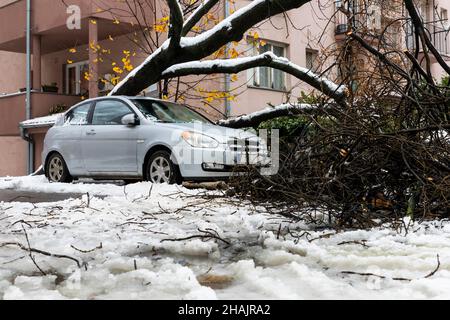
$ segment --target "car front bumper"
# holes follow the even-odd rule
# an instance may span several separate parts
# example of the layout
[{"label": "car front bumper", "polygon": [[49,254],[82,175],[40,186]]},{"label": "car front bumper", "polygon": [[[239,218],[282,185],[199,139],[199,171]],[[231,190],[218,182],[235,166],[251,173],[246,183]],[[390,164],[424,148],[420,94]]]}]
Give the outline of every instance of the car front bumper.
[{"label": "car front bumper", "polygon": [[197,148],[185,148],[177,157],[177,161],[181,174],[185,178],[203,178],[228,177],[235,173],[243,171],[249,167],[260,168],[268,167],[272,164],[268,152],[265,148],[257,151],[240,150],[236,151],[226,147],[220,147],[215,149]]}]

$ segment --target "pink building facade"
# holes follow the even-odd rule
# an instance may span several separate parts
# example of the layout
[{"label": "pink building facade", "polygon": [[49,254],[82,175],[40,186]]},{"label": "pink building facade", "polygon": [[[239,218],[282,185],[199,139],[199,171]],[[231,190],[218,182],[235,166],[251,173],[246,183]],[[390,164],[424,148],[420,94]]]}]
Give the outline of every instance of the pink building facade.
[{"label": "pink building facade", "polygon": [[[111,86],[100,79],[114,76],[115,63],[129,58],[131,65],[136,66],[147,56],[142,37],[138,36],[139,26],[130,18],[118,17],[104,11],[106,3],[115,8],[125,5],[123,1],[65,0],[66,5],[76,5],[80,10],[80,24],[71,30],[68,26],[68,20],[74,12],[69,10],[62,1],[48,0],[31,0],[32,42],[31,64],[32,68],[31,118],[49,115],[50,109],[60,105],[70,106],[86,98],[105,94]],[[18,124],[25,119],[26,58],[25,53],[26,0],[0,0],[0,176],[11,175],[22,175],[27,173],[28,143],[24,138]],[[312,1],[301,8],[290,12],[290,21],[287,26],[283,16],[278,16],[250,31],[240,43],[231,46],[240,57],[256,54],[262,50],[270,50],[278,55],[287,57],[295,64],[321,72],[334,62],[333,55],[337,45],[339,22],[334,18],[338,1]],[[186,99],[186,103],[203,108],[215,119],[225,114],[235,116],[260,110],[270,104],[274,105],[297,100],[303,92],[311,92],[311,88],[297,79],[273,70],[260,68],[239,73],[228,78],[231,97],[212,101],[213,109],[209,110],[204,100]],[[27,133],[31,138],[34,148],[34,168],[39,167],[43,138],[48,127],[30,129]],[[225,75],[221,80],[199,83],[205,91],[225,91]],[[450,8],[450,0],[425,1],[443,15]],[[251,3],[248,0],[230,2],[232,11]],[[436,62],[432,67],[436,78],[440,78],[442,71]],[[147,25],[155,24],[166,14],[161,11],[155,21],[147,21]],[[156,86],[147,90],[146,94],[155,94]],[[450,49],[445,37],[445,49]]]}]

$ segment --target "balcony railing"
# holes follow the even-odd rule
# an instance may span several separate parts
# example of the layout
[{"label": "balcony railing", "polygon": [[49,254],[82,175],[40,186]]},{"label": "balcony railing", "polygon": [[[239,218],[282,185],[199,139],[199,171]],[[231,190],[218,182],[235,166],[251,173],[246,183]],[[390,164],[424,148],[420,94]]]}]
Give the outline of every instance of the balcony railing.
[{"label": "balcony railing", "polygon": [[[449,42],[450,40],[449,33],[449,29],[444,27],[444,21],[433,21],[424,23],[425,30],[432,43],[439,53],[443,55],[450,56],[450,46]],[[414,51],[416,48],[416,44],[414,38],[413,28],[410,22],[407,29],[406,41],[406,45],[409,51]]]},{"label": "balcony railing", "polygon": [[449,30],[448,30],[442,26],[440,22],[435,22],[437,23],[432,23],[429,25],[426,24],[426,30],[428,30],[429,36],[433,44],[439,52],[440,53],[444,55],[449,55],[450,51],[449,49],[450,49],[448,41],[449,41],[448,34],[449,34]]}]

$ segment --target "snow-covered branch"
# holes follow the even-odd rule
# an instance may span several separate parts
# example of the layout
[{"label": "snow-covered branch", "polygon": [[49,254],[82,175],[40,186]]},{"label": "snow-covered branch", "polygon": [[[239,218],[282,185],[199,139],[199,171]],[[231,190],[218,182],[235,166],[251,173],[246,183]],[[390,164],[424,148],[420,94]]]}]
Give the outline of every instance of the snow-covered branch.
[{"label": "snow-covered branch", "polygon": [[253,113],[246,115],[241,116],[231,119],[224,120],[220,120],[217,124],[223,126],[233,128],[237,128],[256,127],[261,123],[265,121],[279,117],[292,115],[306,113],[317,110],[320,108],[324,108],[324,106],[313,105],[309,104],[283,104],[273,107],[268,107],[263,110]]},{"label": "snow-covered branch", "polygon": [[266,52],[257,56],[223,60],[223,59],[200,61],[196,61],[184,63],[172,66],[161,74],[164,79],[195,74],[233,73],[237,73],[242,71],[260,66],[264,66],[278,69],[290,74],[303,81],[337,101],[343,101],[345,98],[345,86],[340,86],[327,79],[323,78],[309,70],[292,63],[288,59],[276,56],[273,52]]},{"label": "snow-covered branch", "polygon": [[201,18],[211,10],[219,1],[220,0],[207,0],[202,2],[197,8],[186,20],[183,27],[181,34],[184,36],[199,22]]},{"label": "snow-covered branch", "polygon": [[179,46],[181,37],[182,28],[184,23],[183,12],[178,0],[167,0],[168,5],[170,9],[170,23],[169,38],[171,39],[170,43],[170,47],[174,48]]},{"label": "snow-covered branch", "polygon": [[138,66],[111,91],[110,95],[135,95],[151,85],[157,82],[163,72],[171,66],[185,62],[201,60],[210,55],[231,41],[240,41],[248,30],[255,25],[273,16],[300,7],[312,0],[285,0],[281,1],[265,0],[255,0],[244,7],[238,10],[212,28],[195,37],[182,37],[180,40],[180,47],[175,50],[169,45],[165,43],[140,65]]}]

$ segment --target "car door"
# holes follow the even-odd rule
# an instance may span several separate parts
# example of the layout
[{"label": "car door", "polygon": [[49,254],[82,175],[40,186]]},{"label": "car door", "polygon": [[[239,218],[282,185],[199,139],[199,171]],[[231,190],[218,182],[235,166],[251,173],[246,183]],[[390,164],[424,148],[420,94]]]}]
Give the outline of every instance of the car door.
[{"label": "car door", "polygon": [[91,175],[137,175],[137,152],[138,126],[127,126],[122,124],[121,119],[126,115],[134,112],[129,106],[120,100],[116,99],[107,99],[96,101],[89,125],[85,126],[82,135],[82,152],[85,166]]},{"label": "car door", "polygon": [[59,130],[55,137],[55,139],[59,142],[58,149],[62,154],[69,168],[72,175],[86,175],[84,163],[82,157],[81,142],[83,129],[88,123],[88,117],[92,103],[86,103],[78,106],[65,113],[64,124]]}]

